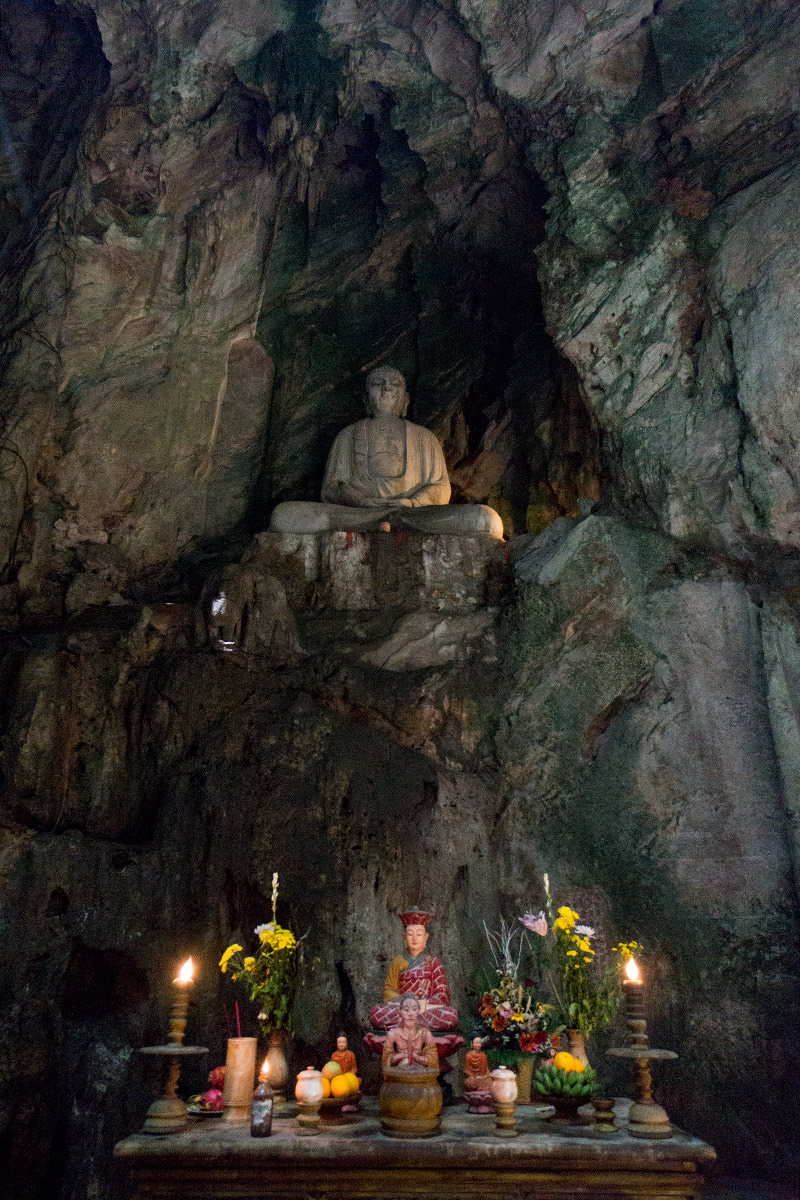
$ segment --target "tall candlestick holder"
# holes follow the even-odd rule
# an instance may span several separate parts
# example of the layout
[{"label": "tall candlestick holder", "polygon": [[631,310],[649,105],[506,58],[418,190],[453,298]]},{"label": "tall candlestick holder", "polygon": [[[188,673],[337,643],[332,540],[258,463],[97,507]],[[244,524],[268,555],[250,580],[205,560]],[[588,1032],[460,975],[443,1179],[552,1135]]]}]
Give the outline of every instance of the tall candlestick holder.
[{"label": "tall candlestick holder", "polygon": [[663,1139],[671,1136],[673,1131],[665,1109],[653,1101],[650,1061],[674,1060],[678,1058],[677,1053],[664,1049],[650,1047],[644,1010],[643,986],[635,964],[631,958],[635,973],[623,982],[623,988],[629,1044],[623,1047],[611,1047],[606,1052],[608,1056],[633,1060],[635,1100],[630,1108],[628,1118],[628,1131],[631,1136],[648,1139]]},{"label": "tall candlestick holder", "polygon": [[184,1046],[183,1041],[186,1027],[190,988],[192,983],[192,966],[189,958],[174,983],[176,990],[171,1010],[168,1039],[165,1044],[139,1048],[141,1054],[165,1058],[167,1063],[162,1095],[152,1103],[147,1113],[142,1132],[157,1135],[164,1135],[182,1131],[188,1125],[189,1117],[187,1107],[177,1094],[182,1059],[208,1053],[207,1048],[198,1046]]}]

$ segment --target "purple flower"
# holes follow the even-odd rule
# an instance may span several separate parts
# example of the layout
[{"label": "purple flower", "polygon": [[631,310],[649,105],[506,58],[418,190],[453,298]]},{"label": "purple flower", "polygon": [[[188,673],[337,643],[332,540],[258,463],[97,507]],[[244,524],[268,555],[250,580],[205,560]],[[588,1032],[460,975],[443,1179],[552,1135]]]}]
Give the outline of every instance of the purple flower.
[{"label": "purple flower", "polygon": [[529,912],[518,919],[528,930],[542,936],[546,936],[548,929],[547,921],[543,910],[536,916]]}]

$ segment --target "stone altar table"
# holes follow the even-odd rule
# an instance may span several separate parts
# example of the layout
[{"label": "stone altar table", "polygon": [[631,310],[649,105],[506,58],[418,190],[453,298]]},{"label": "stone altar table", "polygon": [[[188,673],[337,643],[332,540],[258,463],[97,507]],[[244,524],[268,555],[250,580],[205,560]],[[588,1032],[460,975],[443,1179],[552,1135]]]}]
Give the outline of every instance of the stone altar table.
[{"label": "stone altar table", "polygon": [[193,1200],[200,1195],[216,1200],[414,1200],[429,1197],[433,1200],[535,1200],[575,1200],[579,1197],[613,1200],[647,1197],[651,1200],[686,1200],[699,1196],[703,1181],[698,1169],[716,1159],[712,1147],[680,1131],[667,1140],[652,1142],[631,1138],[623,1126],[613,1134],[594,1136],[589,1126],[555,1127],[540,1119],[540,1106],[516,1110],[521,1136],[507,1140],[495,1137],[493,1116],[468,1116],[463,1108],[444,1110],[441,1137],[399,1142],[381,1134],[375,1099],[350,1123],[332,1126],[316,1137],[297,1137],[297,1121],[284,1113],[274,1121],[272,1138],[251,1139],[248,1130],[207,1119],[181,1134],[163,1138],[134,1135],[116,1145],[115,1157],[126,1178],[129,1200]]}]

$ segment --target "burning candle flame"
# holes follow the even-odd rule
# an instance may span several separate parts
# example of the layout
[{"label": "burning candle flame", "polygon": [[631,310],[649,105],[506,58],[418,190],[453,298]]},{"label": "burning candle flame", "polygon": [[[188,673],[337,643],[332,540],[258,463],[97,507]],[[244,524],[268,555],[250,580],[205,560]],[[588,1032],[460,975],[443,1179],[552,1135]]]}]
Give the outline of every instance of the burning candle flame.
[{"label": "burning candle flame", "polygon": [[172,981],[177,984],[189,984],[193,982],[193,961],[190,956],[181,967],[177,977]]},{"label": "burning candle flame", "polygon": [[269,1061],[266,1057],[260,1069],[260,1077],[265,1080],[267,1079],[269,1073],[270,1067]]},{"label": "burning candle flame", "polygon": [[628,980],[634,983],[642,983],[641,976],[638,966],[632,956],[627,961],[625,969]]}]

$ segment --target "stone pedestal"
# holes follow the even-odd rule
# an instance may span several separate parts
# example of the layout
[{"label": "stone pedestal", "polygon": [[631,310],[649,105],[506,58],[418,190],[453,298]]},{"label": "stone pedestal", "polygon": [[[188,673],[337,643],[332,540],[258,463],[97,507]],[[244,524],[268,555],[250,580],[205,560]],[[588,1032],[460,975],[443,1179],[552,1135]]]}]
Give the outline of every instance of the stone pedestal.
[{"label": "stone pedestal", "polygon": [[278,575],[294,608],[330,608],[338,610],[367,610],[396,608],[467,611],[496,603],[508,585],[504,542],[486,535],[462,536],[426,535],[409,532],[334,532],[318,534],[258,533],[242,563]]}]

